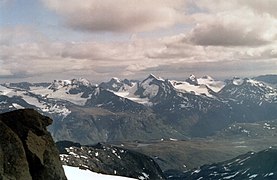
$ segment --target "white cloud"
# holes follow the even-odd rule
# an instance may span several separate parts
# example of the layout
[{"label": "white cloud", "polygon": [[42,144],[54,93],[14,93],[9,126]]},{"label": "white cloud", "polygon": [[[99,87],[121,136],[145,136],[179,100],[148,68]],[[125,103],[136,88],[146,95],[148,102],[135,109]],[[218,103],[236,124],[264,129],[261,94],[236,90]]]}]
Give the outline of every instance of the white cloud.
[{"label": "white cloud", "polygon": [[261,1],[257,0],[245,0],[241,2],[243,3],[243,4],[251,8],[256,12],[262,14],[268,14],[276,17],[277,19],[277,10],[276,12],[277,6],[277,1],[275,0],[265,0]]},{"label": "white cloud", "polygon": [[[225,73],[225,76],[230,75],[230,76],[247,73],[247,68],[242,69],[241,66],[252,67],[248,70],[252,73],[256,70],[259,72],[272,72],[276,66],[277,46],[268,45],[251,47],[207,46],[195,45],[186,41],[187,34],[181,34],[179,35],[166,37],[158,39],[147,39],[135,38],[129,42],[63,42],[41,41],[41,36],[37,36],[38,40],[27,38],[27,42],[5,43],[0,46],[0,50],[1,68],[0,77],[4,78],[9,76],[16,78],[25,78],[29,77],[36,78],[43,78],[49,81],[57,78],[86,77],[93,80],[102,79],[113,76],[137,78],[141,78],[145,76],[149,73],[156,73],[162,76],[168,76],[173,77],[182,76],[186,73],[205,72],[205,74],[211,73],[220,76]],[[24,31],[25,37],[32,36],[32,31]],[[20,34],[20,29],[11,31]],[[264,68],[259,71],[260,66]],[[249,63],[251,66],[245,65]],[[11,37],[11,34],[6,35]]]},{"label": "white cloud", "polygon": [[[149,73],[156,73],[161,76],[182,76],[186,73],[201,73],[221,76],[248,75],[264,73],[276,73],[277,53],[277,21],[274,13],[268,5],[261,5],[261,9],[252,1],[199,0],[189,2],[195,6],[192,14],[186,14],[186,18],[193,20],[194,24],[189,24],[191,29],[168,37],[152,38],[140,38],[140,32],[130,40],[100,42],[89,39],[85,42],[80,40],[75,42],[54,42],[43,35],[33,28],[21,27],[2,29],[0,39],[0,77],[43,77],[49,81],[53,78],[65,78],[77,76],[87,77],[93,80],[115,76],[124,77],[140,78]],[[71,0],[65,1],[44,0],[48,7],[65,17],[67,23],[70,27],[88,31],[106,31],[119,32],[142,31],[168,27],[176,23],[181,22],[184,2],[168,0],[139,1],[121,0],[117,1],[105,0],[107,1],[85,0],[81,3]],[[168,17],[169,12],[173,13],[172,17]],[[109,34],[109,36],[116,36],[116,34]]]},{"label": "white cloud", "polygon": [[167,28],[183,21],[183,10],[185,6],[184,0],[144,0],[83,0],[77,3],[75,0],[42,0],[46,5],[46,6],[64,17],[67,25],[71,28],[86,31],[126,32],[137,32],[153,30],[161,28]]},{"label": "white cloud", "polygon": [[[247,0],[238,1],[236,0],[232,1],[214,0],[216,1],[200,0],[196,1],[197,5],[202,11],[193,15],[192,15],[197,25],[192,31],[189,38],[191,42],[200,45],[209,46],[207,45],[216,46],[258,46],[275,43],[277,35],[277,19],[272,14],[269,4],[268,0],[263,1]],[[262,13],[257,13],[258,10],[264,11]],[[273,8],[277,3],[272,3]],[[259,4],[263,8],[258,8]]]}]

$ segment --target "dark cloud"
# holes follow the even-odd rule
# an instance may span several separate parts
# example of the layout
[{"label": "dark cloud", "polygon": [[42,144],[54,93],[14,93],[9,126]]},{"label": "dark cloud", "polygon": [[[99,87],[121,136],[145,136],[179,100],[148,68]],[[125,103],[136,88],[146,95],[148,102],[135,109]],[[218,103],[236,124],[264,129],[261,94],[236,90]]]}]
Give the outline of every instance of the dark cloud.
[{"label": "dark cloud", "polygon": [[254,30],[247,31],[242,27],[240,27],[235,24],[231,24],[227,26],[219,23],[215,23],[196,27],[192,32],[189,38],[189,39],[193,44],[205,46],[259,46],[269,44],[270,42],[264,39],[261,36],[260,32],[254,29]]}]

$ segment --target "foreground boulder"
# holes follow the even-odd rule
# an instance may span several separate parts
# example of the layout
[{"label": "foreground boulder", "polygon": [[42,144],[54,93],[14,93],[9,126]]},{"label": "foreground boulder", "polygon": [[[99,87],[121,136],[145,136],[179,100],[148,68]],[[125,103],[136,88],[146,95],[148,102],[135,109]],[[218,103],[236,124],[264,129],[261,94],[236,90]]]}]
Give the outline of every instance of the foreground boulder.
[{"label": "foreground boulder", "polygon": [[45,116],[43,116],[34,110],[30,109],[26,109],[22,110],[18,110],[2,114],[0,114],[0,179],[7,180],[46,180],[65,180],[67,179],[64,173],[59,157],[59,153],[51,136],[46,127],[52,123],[51,119]]},{"label": "foreground boulder", "polygon": [[119,147],[113,146],[106,144],[98,144],[91,146],[82,146],[77,143],[73,143],[69,141],[62,141],[56,143],[60,151],[62,163],[69,166],[73,166],[85,169],[104,174],[124,176],[139,179],[153,179],[157,180],[162,179],[166,179],[162,171],[152,158],[137,152],[129,150]]}]

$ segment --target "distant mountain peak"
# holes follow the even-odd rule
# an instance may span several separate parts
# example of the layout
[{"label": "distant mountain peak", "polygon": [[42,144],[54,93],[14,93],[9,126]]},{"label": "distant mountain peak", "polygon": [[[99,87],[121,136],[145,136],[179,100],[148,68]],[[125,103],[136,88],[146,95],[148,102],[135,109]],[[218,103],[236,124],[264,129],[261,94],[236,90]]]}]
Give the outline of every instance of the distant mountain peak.
[{"label": "distant mountain peak", "polygon": [[198,81],[195,75],[191,74],[186,80],[186,82],[187,82],[193,85],[198,85]]},{"label": "distant mountain peak", "polygon": [[151,73],[145,80],[149,79],[153,79],[161,81],[165,81],[163,78],[155,76],[155,75]]},{"label": "distant mountain peak", "polygon": [[246,80],[238,77],[234,77],[232,80],[232,84],[238,86],[242,85],[245,81]]},{"label": "distant mountain peak", "polygon": [[75,79],[67,80],[54,80],[48,88],[48,89],[57,90],[64,87],[76,85],[77,86],[84,86],[88,87],[92,85],[91,84],[87,79],[83,78],[73,78]]},{"label": "distant mountain peak", "polygon": [[122,80],[116,77],[112,77],[109,82],[103,82],[99,84],[99,88],[100,87],[107,90],[115,92],[120,92],[124,91],[124,92],[128,90],[134,86],[135,85],[135,81],[126,79]]},{"label": "distant mountain peak", "polygon": [[87,79],[83,78],[79,78],[77,79],[73,79],[71,80],[73,85],[77,85],[77,84],[85,86],[91,86],[90,80],[89,82]]},{"label": "distant mountain peak", "polygon": [[110,81],[110,82],[121,83],[121,80],[120,79],[116,77],[112,77]]},{"label": "distant mountain peak", "polygon": [[202,77],[202,79],[213,80],[215,80],[210,76],[206,75]]},{"label": "distant mountain peak", "polygon": [[192,74],[188,77],[191,79],[196,79],[196,76],[193,74]]}]

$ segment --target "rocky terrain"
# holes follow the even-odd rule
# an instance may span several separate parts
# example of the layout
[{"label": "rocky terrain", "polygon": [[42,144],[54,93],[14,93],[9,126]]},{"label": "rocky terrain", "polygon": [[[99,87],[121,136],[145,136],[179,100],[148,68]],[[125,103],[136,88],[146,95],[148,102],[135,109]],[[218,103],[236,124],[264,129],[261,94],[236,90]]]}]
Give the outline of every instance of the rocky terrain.
[{"label": "rocky terrain", "polygon": [[264,150],[257,153],[251,152],[241,155],[233,159],[223,162],[209,165],[205,165],[197,169],[185,172],[176,172],[170,171],[166,173],[168,178],[168,179],[177,180],[190,179],[188,180],[201,179],[208,179],[212,180],[225,179],[232,179],[236,180],[247,179],[251,180],[254,179],[272,179],[272,180],[277,178],[277,168],[276,164],[277,162],[277,148],[270,148],[265,150]]},{"label": "rocky terrain", "polygon": [[[149,157],[146,156],[139,153],[122,148],[105,144],[99,144],[91,146],[82,146],[79,144],[66,141],[56,143],[60,150],[62,160],[64,164],[103,173],[107,174],[124,175],[122,176],[134,177],[138,179],[166,179],[179,180],[188,179],[192,180],[199,179],[208,179],[212,180],[227,179],[233,179],[237,180],[246,179],[276,179],[277,169],[276,170],[277,156],[277,151],[276,147],[270,147],[258,152],[248,152],[222,162],[205,164],[200,167],[184,171],[182,170],[173,169],[162,172],[156,164],[153,164],[153,159],[149,161]],[[187,159],[185,163],[189,164],[189,159]],[[221,146],[227,145],[225,144]]]},{"label": "rocky terrain", "polygon": [[23,110],[19,110],[6,113],[0,115],[0,179],[7,180],[13,179],[20,180],[34,180],[38,179],[43,180],[65,180],[67,179],[64,173],[61,162],[59,158],[59,153],[51,136],[46,127],[52,123],[51,119],[42,115],[35,111],[30,109]]},{"label": "rocky terrain", "polygon": [[109,174],[130,177],[138,179],[166,179],[162,171],[159,167],[154,160],[147,156],[137,152],[122,148],[105,144],[99,144],[88,146],[81,146],[80,144],[67,141],[56,142],[61,154],[61,159],[64,165],[74,166],[83,169],[87,169],[96,172],[104,174]]}]

